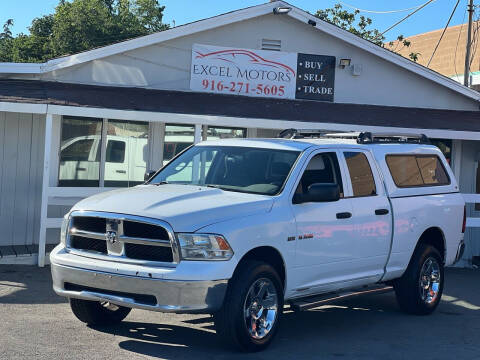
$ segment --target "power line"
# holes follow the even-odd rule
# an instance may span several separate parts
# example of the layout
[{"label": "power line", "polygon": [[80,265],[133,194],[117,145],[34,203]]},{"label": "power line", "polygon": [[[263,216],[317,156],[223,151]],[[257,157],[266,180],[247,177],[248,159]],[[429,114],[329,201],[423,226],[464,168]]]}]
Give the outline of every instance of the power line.
[{"label": "power line", "polygon": [[454,63],[455,73],[458,81],[458,74],[456,64],[456,62],[458,47],[460,39],[464,24],[465,18],[467,11],[466,9],[464,12],[463,20],[462,18],[462,24],[460,28],[459,33],[457,40],[457,41],[455,48]]},{"label": "power line", "polygon": [[473,33],[473,37],[472,44],[473,50],[472,54],[470,58],[470,68],[472,64],[477,50],[478,44],[478,32],[480,29],[480,16],[477,16],[477,19],[473,21],[476,27]]},{"label": "power line", "polygon": [[345,3],[341,1],[337,1],[341,4],[345,6],[361,12],[379,14],[386,14],[403,12],[413,10],[418,8],[422,6],[423,5],[420,5],[408,8],[395,10],[383,11],[378,11],[362,9],[349,4]]},{"label": "power line", "polygon": [[398,21],[394,24],[381,33],[376,36],[373,40],[374,40],[382,36],[389,31],[414,14],[429,4],[437,0],[430,0],[423,4],[415,10],[407,15],[405,17]]},{"label": "power line", "polygon": [[457,1],[444,28],[440,37],[429,60],[426,66],[428,68],[441,42],[446,31],[453,16],[460,2],[460,0],[457,0]]}]

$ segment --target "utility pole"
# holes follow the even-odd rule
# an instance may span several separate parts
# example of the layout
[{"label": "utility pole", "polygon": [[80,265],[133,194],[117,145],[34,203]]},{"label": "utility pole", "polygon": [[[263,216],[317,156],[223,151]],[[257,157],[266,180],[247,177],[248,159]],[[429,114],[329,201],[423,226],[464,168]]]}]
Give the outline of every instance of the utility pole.
[{"label": "utility pole", "polygon": [[469,3],[467,11],[469,12],[468,31],[467,35],[466,50],[465,64],[464,75],[464,85],[468,87],[469,85],[470,66],[471,44],[471,40],[473,21],[474,7],[473,0],[469,0]]}]

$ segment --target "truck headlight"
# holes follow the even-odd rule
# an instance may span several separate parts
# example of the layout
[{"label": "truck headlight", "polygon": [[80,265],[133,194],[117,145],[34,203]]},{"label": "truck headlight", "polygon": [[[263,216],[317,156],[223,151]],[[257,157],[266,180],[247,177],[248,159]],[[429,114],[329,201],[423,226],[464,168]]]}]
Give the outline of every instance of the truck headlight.
[{"label": "truck headlight", "polygon": [[176,235],[179,242],[181,253],[181,258],[184,260],[229,260],[233,255],[233,251],[227,241],[223,236],[215,234],[202,234],[178,233]]},{"label": "truck headlight", "polygon": [[62,246],[66,246],[66,241],[67,233],[70,221],[70,215],[68,214],[66,214],[63,219],[60,232],[60,243],[64,245]]}]

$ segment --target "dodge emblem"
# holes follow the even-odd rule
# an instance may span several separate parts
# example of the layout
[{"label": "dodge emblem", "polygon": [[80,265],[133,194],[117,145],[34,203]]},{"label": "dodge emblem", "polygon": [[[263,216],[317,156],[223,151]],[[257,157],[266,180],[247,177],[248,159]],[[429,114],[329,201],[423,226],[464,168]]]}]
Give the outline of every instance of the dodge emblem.
[{"label": "dodge emblem", "polygon": [[117,235],[116,231],[112,230],[108,230],[105,235],[107,241],[111,244],[115,244],[117,241]]}]

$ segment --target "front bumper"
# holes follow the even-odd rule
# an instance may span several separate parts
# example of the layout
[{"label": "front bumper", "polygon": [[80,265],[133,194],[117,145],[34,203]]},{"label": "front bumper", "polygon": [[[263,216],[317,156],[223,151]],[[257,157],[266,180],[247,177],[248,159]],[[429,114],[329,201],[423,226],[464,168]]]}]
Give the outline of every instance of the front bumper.
[{"label": "front bumper", "polygon": [[213,313],[221,308],[227,288],[228,280],[202,281],[191,281],[171,280],[116,274],[105,272],[95,271],[57,264],[52,262],[51,267],[54,291],[59,295],[72,298],[96,301],[107,301],[117,305],[133,308],[138,308],[162,312],[183,313]]}]

